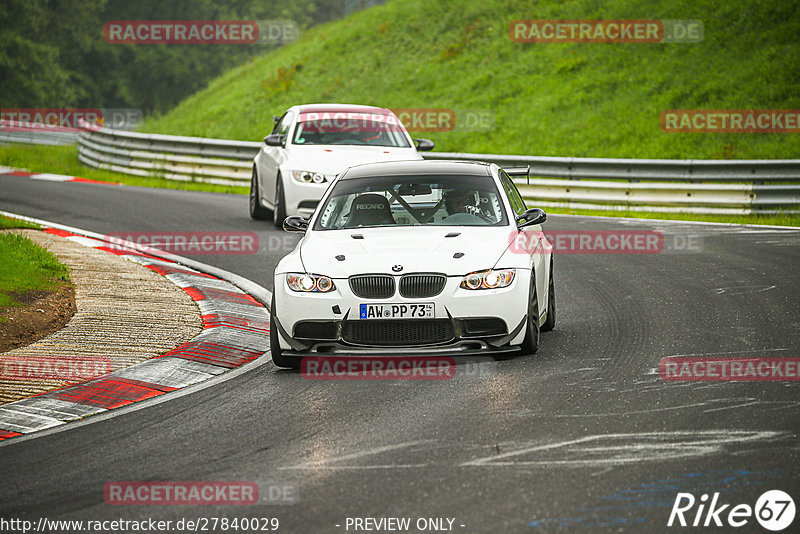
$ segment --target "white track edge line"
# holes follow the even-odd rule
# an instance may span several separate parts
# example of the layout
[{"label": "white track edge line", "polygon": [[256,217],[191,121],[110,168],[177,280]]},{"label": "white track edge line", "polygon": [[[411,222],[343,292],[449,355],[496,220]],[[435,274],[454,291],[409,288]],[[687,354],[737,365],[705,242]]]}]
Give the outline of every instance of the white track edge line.
[{"label": "white track edge line", "polygon": [[0,210],[0,214],[13,218],[49,227],[100,240],[111,245],[122,246],[139,252],[171,261],[200,271],[222,279],[230,283],[259,300],[269,311],[272,293],[262,286],[242,276],[220,268],[174,254],[148,247],[124,240],[115,240],[111,243],[106,236],[94,232],[49,221]]},{"label": "white track edge line", "polygon": [[266,364],[271,362],[267,351],[261,356],[240,367],[236,368],[195,384],[117,408],[107,410],[103,412],[91,415],[56,426],[6,439],[0,441],[0,448],[22,442],[84,426],[130,413],[201,391],[234,378],[241,374],[257,369]]},{"label": "white track edge line", "polygon": [[[0,440],[0,447],[6,446],[101,421],[149,407],[199,391],[231,379],[245,372],[256,369],[272,360],[265,356],[270,352],[266,351],[259,357],[241,366],[214,376],[198,383],[124,406],[52,427],[7,439]],[[181,260],[188,260],[180,256],[151,249],[124,240],[116,243],[149,254],[171,260],[188,267],[202,266],[208,268],[209,273],[231,283],[262,302],[267,310],[269,301],[265,304],[260,297],[252,294],[244,288],[232,281],[227,279],[225,275],[244,280],[259,288],[271,297],[271,293],[261,286],[236,274],[192,260],[190,260],[193,265],[188,265]],[[12,218],[70,232],[79,235],[95,238],[107,243],[105,236],[85,230],[40,219],[0,210],[0,214]]]}]

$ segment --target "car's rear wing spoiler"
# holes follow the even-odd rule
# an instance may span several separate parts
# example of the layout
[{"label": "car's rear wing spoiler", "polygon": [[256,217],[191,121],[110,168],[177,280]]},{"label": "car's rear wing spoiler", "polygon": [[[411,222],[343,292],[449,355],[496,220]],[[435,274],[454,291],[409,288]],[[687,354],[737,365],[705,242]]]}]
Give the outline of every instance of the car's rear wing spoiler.
[{"label": "car's rear wing spoiler", "polygon": [[511,177],[525,177],[529,185],[530,179],[530,165],[520,167],[506,167],[502,169]]}]

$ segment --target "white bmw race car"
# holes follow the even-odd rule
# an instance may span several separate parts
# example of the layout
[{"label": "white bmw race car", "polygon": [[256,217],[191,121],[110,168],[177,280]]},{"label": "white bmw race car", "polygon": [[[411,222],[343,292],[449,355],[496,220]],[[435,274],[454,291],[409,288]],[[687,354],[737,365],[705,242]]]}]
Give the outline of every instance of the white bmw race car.
[{"label": "white bmw race car", "polygon": [[264,138],[264,144],[254,159],[249,204],[250,216],[255,219],[273,220],[280,228],[286,216],[299,215],[310,216],[327,187],[337,174],[349,166],[375,162],[422,159],[418,152],[433,149],[434,143],[426,139],[412,139],[397,116],[388,109],[370,106],[335,104],[313,104],[290,107],[281,117],[276,117],[272,133]]},{"label": "white bmw race car", "polygon": [[284,229],[306,233],[293,251],[281,260],[275,269],[269,345],[274,363],[282,367],[299,367],[302,357],[328,355],[430,355],[536,353],[540,330],[551,330],[555,324],[555,297],[551,246],[540,229],[547,216],[540,208],[528,209],[508,173],[493,164],[450,161],[401,161],[354,166],[341,173],[326,192],[311,219],[296,216],[285,219]]}]

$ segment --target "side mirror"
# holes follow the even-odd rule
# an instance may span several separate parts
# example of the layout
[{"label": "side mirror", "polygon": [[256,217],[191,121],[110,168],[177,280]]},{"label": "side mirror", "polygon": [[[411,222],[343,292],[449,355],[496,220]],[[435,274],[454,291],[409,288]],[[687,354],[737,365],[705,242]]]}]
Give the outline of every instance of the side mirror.
[{"label": "side mirror", "polygon": [[309,220],[303,217],[297,216],[290,216],[285,219],[283,223],[283,229],[288,232],[306,232],[309,224]]},{"label": "side mirror", "polygon": [[541,224],[545,222],[547,217],[545,211],[539,208],[531,208],[515,218],[517,226],[520,229],[529,226]]},{"label": "side mirror", "polygon": [[429,151],[433,150],[434,146],[434,142],[428,139],[420,138],[418,139],[414,139],[415,145],[417,150],[421,152],[422,151]]},{"label": "side mirror", "polygon": [[277,134],[270,134],[264,138],[264,143],[269,146],[280,147],[284,145],[284,136]]}]

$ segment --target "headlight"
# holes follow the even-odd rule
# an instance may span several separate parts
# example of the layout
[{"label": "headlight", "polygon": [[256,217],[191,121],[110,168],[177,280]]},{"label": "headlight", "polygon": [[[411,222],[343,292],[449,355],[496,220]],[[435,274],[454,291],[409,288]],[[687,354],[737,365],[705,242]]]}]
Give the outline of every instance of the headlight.
[{"label": "headlight", "polygon": [[324,293],[329,292],[335,289],[335,285],[331,279],[327,276],[301,273],[288,273],[286,279],[288,287],[293,291],[298,292],[319,292]]},{"label": "headlight", "polygon": [[307,171],[292,171],[292,175],[295,180],[302,183],[314,183],[319,184],[327,182],[327,179],[324,174]]},{"label": "headlight", "polygon": [[493,270],[480,271],[471,273],[463,277],[460,287],[468,290],[491,289],[507,287],[512,283],[515,273],[514,269],[507,269]]}]

